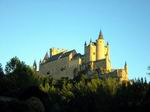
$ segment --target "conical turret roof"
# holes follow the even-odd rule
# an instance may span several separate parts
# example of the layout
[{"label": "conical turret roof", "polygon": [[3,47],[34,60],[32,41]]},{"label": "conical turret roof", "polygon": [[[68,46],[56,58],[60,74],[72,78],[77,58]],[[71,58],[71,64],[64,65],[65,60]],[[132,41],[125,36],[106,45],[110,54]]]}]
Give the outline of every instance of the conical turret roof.
[{"label": "conical turret roof", "polygon": [[98,39],[103,39],[103,35],[101,30],[100,30]]}]

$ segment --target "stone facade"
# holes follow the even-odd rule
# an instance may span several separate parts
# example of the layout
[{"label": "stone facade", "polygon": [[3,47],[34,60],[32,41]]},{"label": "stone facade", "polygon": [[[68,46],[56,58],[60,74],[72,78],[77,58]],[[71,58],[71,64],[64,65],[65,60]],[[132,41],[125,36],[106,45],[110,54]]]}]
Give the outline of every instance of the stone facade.
[{"label": "stone facade", "polygon": [[68,52],[66,51],[64,51],[55,55],[52,56],[45,60],[45,59],[40,63],[39,67],[39,71],[40,73],[45,75],[49,75],[56,79],[58,79],[62,77],[66,77],[73,78],[74,76],[74,71],[76,70],[80,71],[79,70],[81,63],[81,59],[79,55],[81,54],[77,54],[75,50],[73,50]]},{"label": "stone facade", "polygon": [[84,55],[82,55],[74,50],[70,51],[68,51],[64,49],[51,48],[50,50],[50,54],[47,53],[42,61],[40,61],[39,69],[39,73],[45,75],[49,75],[56,79],[63,77],[73,78],[78,72],[86,70],[91,72],[86,72],[88,76],[88,73],[93,73],[97,72],[98,73],[100,78],[102,77],[106,78],[109,77],[113,77],[118,79],[122,81],[124,80],[128,80],[128,67],[126,63],[125,62],[124,68],[120,69],[112,69],[111,64],[110,55],[109,50],[110,50],[108,42],[105,46],[105,42],[103,37],[102,32],[100,32],[98,38],[95,42],[90,41],[90,42],[87,46],[87,44],[85,41],[84,48]]}]

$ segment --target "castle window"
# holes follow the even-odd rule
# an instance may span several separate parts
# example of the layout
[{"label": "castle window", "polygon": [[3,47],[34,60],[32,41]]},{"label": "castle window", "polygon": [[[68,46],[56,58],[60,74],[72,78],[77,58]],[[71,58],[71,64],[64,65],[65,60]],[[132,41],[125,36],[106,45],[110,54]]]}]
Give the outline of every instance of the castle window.
[{"label": "castle window", "polygon": [[47,72],[47,75],[51,74],[49,73],[51,72]]},{"label": "castle window", "polygon": [[63,71],[67,68],[63,67],[59,70]]}]

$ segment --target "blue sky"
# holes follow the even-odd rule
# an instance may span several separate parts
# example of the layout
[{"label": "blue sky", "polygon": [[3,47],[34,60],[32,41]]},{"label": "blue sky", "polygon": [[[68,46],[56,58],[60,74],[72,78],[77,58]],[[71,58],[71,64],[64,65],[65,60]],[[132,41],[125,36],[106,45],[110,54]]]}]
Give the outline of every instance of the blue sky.
[{"label": "blue sky", "polygon": [[112,64],[113,68],[122,68],[126,60],[129,68],[129,77],[130,79],[138,77],[147,77],[150,81],[150,77],[146,73],[148,72],[147,68],[150,64],[150,54],[149,50],[150,46],[150,0],[0,0],[0,63],[2,63],[4,68],[7,61],[9,61],[11,57],[17,56],[31,66],[35,58],[38,61],[44,57],[46,50],[47,52],[52,47],[65,48],[69,50],[76,49],[78,52],[83,53],[83,46],[85,41],[89,42],[91,37],[94,42],[98,37],[99,31],[102,30],[105,40],[105,41],[110,43],[110,49]]}]

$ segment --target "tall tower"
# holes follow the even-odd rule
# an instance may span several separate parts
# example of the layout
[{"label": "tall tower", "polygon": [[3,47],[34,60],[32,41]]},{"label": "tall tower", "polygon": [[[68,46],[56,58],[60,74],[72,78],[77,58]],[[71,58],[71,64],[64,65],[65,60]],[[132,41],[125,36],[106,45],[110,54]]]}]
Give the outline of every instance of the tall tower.
[{"label": "tall tower", "polygon": [[96,60],[100,60],[105,58],[105,50],[104,45],[105,45],[102,32],[100,30],[99,36],[96,43]]},{"label": "tall tower", "polygon": [[96,47],[92,41],[91,39],[90,42],[88,46],[87,47],[87,61],[89,62],[96,61]]}]

